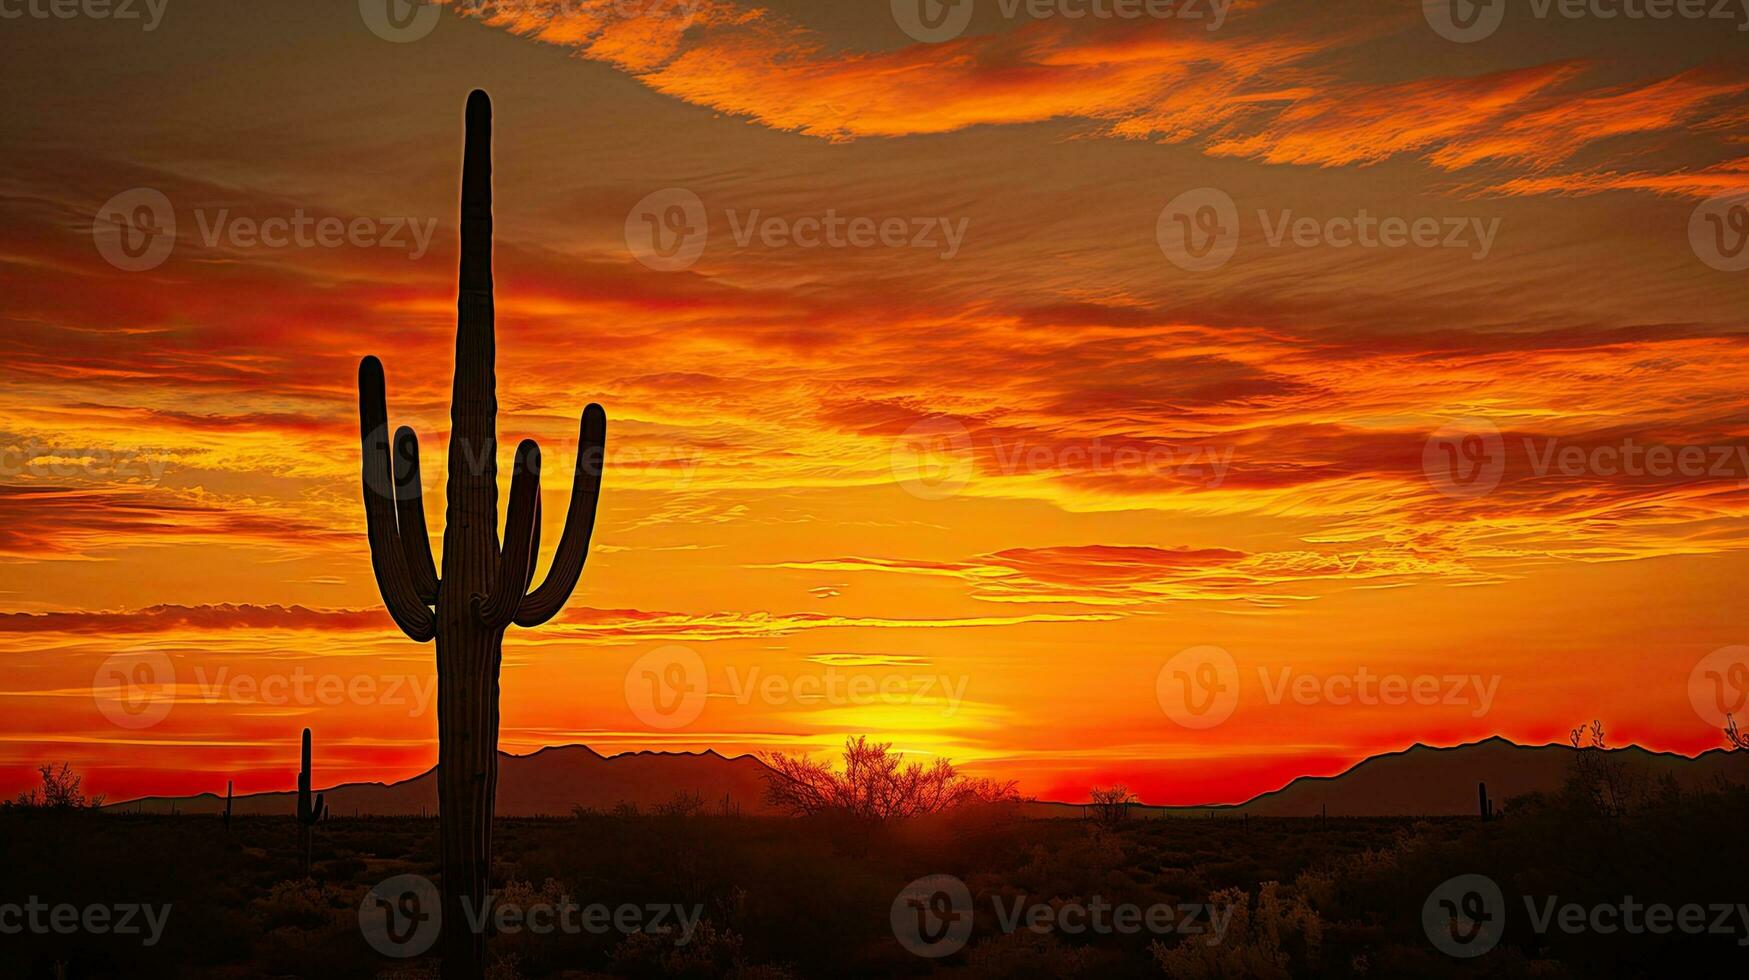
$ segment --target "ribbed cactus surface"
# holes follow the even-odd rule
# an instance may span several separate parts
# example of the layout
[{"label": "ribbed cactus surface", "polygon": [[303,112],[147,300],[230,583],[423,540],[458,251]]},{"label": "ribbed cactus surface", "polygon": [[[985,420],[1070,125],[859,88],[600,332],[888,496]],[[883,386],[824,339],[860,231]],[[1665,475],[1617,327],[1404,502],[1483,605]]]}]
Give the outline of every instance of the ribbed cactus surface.
[{"label": "ribbed cactus surface", "polygon": [[463,901],[477,917],[488,893],[499,723],[499,672],[503,635],[509,626],[536,627],[558,613],[576,586],[585,564],[599,493],[607,417],[599,405],[589,404],[581,414],[577,462],[563,530],[546,580],[531,590],[541,529],[540,450],[532,440],[521,441],[515,454],[502,544],[499,537],[492,248],[491,105],[484,91],[473,91],[467,100],[461,188],[459,286],[441,578],[433,561],[424,515],[417,436],[405,426],[389,438],[383,369],[376,357],[364,357],[358,373],[363,493],[373,570],[389,615],[408,636],[419,642],[435,640],[438,681],[440,843],[443,898],[442,973],[447,979],[480,977],[485,963],[484,936],[459,927],[469,919]]}]

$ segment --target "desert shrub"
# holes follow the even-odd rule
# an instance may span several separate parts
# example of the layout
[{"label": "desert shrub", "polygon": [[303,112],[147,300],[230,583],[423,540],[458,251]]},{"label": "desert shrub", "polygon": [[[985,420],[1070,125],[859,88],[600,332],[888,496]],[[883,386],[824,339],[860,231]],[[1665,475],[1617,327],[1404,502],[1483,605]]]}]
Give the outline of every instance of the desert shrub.
[{"label": "desert shrub", "polygon": [[864,735],[846,739],[842,771],[804,756],[769,753],[764,758],[770,769],[766,800],[784,813],[800,816],[837,812],[864,819],[879,820],[937,813],[970,803],[989,803],[1018,799],[1014,784],[964,776],[946,759],[936,759],[932,765],[905,761],[902,754],[891,751],[891,743],[872,743]]},{"label": "desert shrub", "polygon": [[89,797],[82,792],[82,777],[72,771],[69,763],[62,763],[57,767],[48,763],[41,764],[38,769],[43,786],[18,793],[14,800],[0,806],[33,809],[67,810],[72,809],[94,809],[102,806],[104,797],[100,796]]},{"label": "desert shrub", "polygon": [[1093,787],[1088,791],[1092,811],[1096,819],[1103,823],[1116,823],[1128,817],[1131,804],[1138,802],[1138,797],[1123,784],[1115,784],[1109,787]]},{"label": "desert shrub", "polygon": [[613,951],[611,959],[613,968],[627,977],[711,978],[724,976],[745,965],[742,938],[732,930],[719,928],[706,918],[700,921],[689,937],[676,933],[637,932],[624,937]]},{"label": "desert shrub", "polygon": [[1086,946],[1070,946],[1053,934],[1022,929],[1011,933],[998,933],[971,946],[966,957],[966,972],[970,977],[997,980],[1004,978],[1038,978],[1042,980],[1075,980],[1111,976],[1113,954]]},{"label": "desert shrub", "polygon": [[1279,980],[1317,971],[1324,929],[1319,915],[1301,895],[1284,896],[1278,882],[1262,882],[1254,908],[1244,889],[1226,888],[1211,894],[1208,904],[1229,917],[1224,930],[1217,934],[1185,936],[1173,946],[1156,940],[1149,949],[1165,974],[1175,980]]}]

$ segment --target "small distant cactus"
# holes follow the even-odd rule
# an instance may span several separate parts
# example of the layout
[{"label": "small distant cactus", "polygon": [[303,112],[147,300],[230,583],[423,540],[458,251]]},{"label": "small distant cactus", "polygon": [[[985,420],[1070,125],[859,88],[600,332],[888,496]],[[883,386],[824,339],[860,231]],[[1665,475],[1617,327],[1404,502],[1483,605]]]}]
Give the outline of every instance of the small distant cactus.
[{"label": "small distant cactus", "polygon": [[232,814],[233,782],[228,779],[227,784],[226,804],[223,814],[223,823],[226,830],[230,830],[230,823]]},{"label": "small distant cactus", "polygon": [[1492,816],[1492,812],[1485,782],[1478,782],[1478,790],[1479,806],[1481,818],[1484,822],[1490,820]]},{"label": "small distant cactus", "polygon": [[312,805],[311,794],[311,729],[305,728],[302,735],[301,768],[298,779],[298,801],[297,818],[299,826],[300,869],[305,877],[310,874],[313,825],[321,819],[325,812],[324,794],[316,793]]}]

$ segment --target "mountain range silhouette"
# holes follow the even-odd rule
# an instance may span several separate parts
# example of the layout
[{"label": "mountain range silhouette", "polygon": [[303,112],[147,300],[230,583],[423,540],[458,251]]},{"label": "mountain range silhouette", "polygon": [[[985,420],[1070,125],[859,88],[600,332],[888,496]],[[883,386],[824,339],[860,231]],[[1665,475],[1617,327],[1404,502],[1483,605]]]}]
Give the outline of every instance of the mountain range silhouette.
[{"label": "mountain range silhouette", "polygon": [[[1558,791],[1571,768],[1574,749],[1566,744],[1524,745],[1498,736],[1446,748],[1416,744],[1404,750],[1372,756],[1334,776],[1302,776],[1242,803],[1183,806],[1133,805],[1131,815],[1139,818],[1219,815],[1282,816],[1468,816],[1477,814],[1477,783],[1486,782],[1491,797],[1502,803],[1519,794]],[[646,812],[683,794],[698,795],[709,813],[726,806],[748,816],[775,813],[763,800],[768,766],[752,755],[726,757],[714,751],[692,752],[644,751],[605,756],[582,744],[547,747],[528,755],[499,754],[498,814],[507,817],[569,816],[576,806],[605,811],[627,803]],[[436,767],[397,783],[348,783],[322,789],[333,817],[437,815]],[[1628,760],[1653,780],[1669,773],[1684,789],[1710,788],[1719,778],[1749,782],[1749,753],[1713,749],[1694,757],[1631,746],[1607,751]],[[223,812],[224,797],[212,793],[178,797],[148,797],[106,805],[107,810],[127,812],[199,814]],[[239,815],[293,815],[296,811],[296,790],[236,796],[233,812]],[[1084,803],[1028,800],[1021,805],[1024,815],[1041,818],[1082,816]]]}]

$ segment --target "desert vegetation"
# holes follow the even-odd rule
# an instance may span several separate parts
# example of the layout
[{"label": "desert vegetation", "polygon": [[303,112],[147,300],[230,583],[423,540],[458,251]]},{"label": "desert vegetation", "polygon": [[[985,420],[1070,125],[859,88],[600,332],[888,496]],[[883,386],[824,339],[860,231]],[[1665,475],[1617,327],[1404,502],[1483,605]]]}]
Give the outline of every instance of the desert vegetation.
[{"label": "desert vegetation", "polygon": [[89,797],[81,791],[83,778],[73,771],[69,763],[63,762],[58,765],[43,762],[38,768],[42,784],[39,788],[22,791],[11,801],[0,803],[0,808],[74,810],[101,807],[103,796]]},{"label": "desert vegetation", "polygon": [[1014,783],[969,777],[958,771],[949,759],[938,758],[929,764],[907,760],[888,743],[872,742],[864,735],[847,739],[840,768],[833,768],[827,761],[771,752],[763,758],[771,770],[767,798],[779,810],[793,816],[819,816],[832,815],[871,820],[883,820],[937,814],[960,807],[1018,802],[1019,797]]},{"label": "desert vegetation", "polygon": [[[1498,819],[1232,818],[1026,819],[1010,801],[1011,789],[968,782],[936,765],[907,762],[880,743],[852,739],[844,767],[793,758],[777,791],[808,802],[796,817],[747,817],[683,791],[667,806],[499,822],[490,881],[494,901],[510,908],[575,901],[642,908],[667,903],[698,911],[685,941],[660,928],[536,934],[526,929],[489,929],[487,975],[507,980],[585,976],[670,977],[948,976],[1245,978],[1414,976],[1583,977],[1694,975],[1740,954],[1742,932],[1662,935],[1536,929],[1526,897],[1551,896],[1585,905],[1738,903],[1749,862],[1738,844],[1749,788],[1731,783],[1690,791],[1637,774],[1606,754],[1603,726],[1585,726],[1567,783],[1558,791],[1503,800]],[[21,933],[0,944],[0,975],[194,977],[421,977],[435,975],[435,952],[404,962],[384,958],[360,936],[360,907],[369,888],[394,874],[440,875],[442,860],[437,820],[327,817],[303,873],[295,818],[234,816],[227,834],[218,816],[134,816],[79,807],[9,806],[0,817],[0,893],[56,903],[160,902],[174,905],[160,941],[149,947],[122,937]],[[1501,944],[1469,962],[1445,956],[1427,941],[1421,907],[1441,882],[1463,874],[1487,875],[1508,895]],[[906,883],[933,874],[964,881],[976,915],[963,948],[939,960],[921,959],[896,940],[890,909]],[[1226,920],[1217,942],[1178,932],[1072,930],[1063,908],[1100,905],[1219,907]],[[1045,908],[1037,926],[1005,927],[998,908]]]}]

